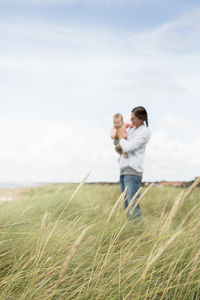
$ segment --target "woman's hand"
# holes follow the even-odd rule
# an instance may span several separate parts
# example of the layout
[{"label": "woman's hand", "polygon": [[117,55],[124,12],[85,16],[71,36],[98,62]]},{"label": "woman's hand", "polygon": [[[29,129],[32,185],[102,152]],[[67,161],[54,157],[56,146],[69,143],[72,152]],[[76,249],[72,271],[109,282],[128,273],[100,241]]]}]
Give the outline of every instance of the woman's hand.
[{"label": "woman's hand", "polygon": [[118,129],[117,130],[116,135],[119,140],[123,137],[123,130],[124,129],[120,128]]}]

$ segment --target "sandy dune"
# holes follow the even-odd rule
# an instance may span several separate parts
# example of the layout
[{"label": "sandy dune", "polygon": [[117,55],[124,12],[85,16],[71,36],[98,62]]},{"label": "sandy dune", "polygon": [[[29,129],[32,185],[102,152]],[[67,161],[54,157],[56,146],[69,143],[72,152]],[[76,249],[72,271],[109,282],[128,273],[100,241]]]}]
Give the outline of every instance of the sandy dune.
[{"label": "sandy dune", "polygon": [[11,188],[9,189],[0,189],[0,202],[4,202],[16,200],[23,197],[22,193],[25,191],[30,190],[30,192],[32,191],[28,188]]}]

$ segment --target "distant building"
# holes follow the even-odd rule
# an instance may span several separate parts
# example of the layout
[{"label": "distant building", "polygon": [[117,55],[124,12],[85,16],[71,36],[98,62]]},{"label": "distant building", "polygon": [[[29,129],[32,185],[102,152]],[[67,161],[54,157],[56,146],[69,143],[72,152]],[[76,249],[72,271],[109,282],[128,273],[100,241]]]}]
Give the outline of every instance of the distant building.
[{"label": "distant building", "polygon": [[163,181],[161,182],[162,186],[172,186],[179,187],[183,187],[185,182],[181,182],[171,181]]},{"label": "distant building", "polygon": [[[154,183],[153,181],[155,187],[166,187],[170,186],[177,187],[190,187],[194,182],[197,178],[196,176],[195,180],[189,181],[156,181]],[[142,186],[147,187],[153,182],[143,182],[142,181]],[[200,183],[196,186],[200,187]]]}]

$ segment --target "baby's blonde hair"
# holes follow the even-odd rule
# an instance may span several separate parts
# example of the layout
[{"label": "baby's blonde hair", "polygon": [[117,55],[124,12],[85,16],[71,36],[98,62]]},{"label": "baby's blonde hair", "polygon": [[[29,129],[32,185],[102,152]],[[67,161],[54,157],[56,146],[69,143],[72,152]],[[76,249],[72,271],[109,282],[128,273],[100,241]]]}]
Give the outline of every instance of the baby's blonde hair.
[{"label": "baby's blonde hair", "polygon": [[118,113],[113,116],[113,120],[120,119],[121,119],[122,123],[123,121],[123,116],[119,113]]}]

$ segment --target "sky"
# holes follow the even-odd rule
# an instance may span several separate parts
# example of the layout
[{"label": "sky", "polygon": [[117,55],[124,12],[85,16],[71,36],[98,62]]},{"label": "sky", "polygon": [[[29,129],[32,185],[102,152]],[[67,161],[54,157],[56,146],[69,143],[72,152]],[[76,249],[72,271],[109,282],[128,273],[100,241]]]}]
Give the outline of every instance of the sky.
[{"label": "sky", "polygon": [[143,181],[184,181],[191,180],[200,175],[200,92],[199,86],[200,70],[200,1],[169,0],[0,0],[0,167],[0,182],[79,182],[91,170],[89,181],[108,181],[115,182],[119,180],[118,154],[114,150],[113,143],[109,136],[113,114],[122,113],[126,122],[130,121],[131,110],[136,106],[141,105],[148,110],[151,139],[147,146],[145,155]]}]

